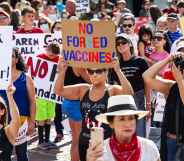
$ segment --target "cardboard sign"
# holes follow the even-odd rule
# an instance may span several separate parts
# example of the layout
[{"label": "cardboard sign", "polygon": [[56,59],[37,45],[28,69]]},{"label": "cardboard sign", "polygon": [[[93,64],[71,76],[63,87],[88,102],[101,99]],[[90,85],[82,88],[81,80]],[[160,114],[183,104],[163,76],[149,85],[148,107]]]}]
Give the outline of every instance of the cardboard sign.
[{"label": "cardboard sign", "polygon": [[89,68],[90,67],[100,68],[109,67],[111,66],[112,59],[115,54],[115,25],[110,21],[100,21],[96,22],[84,21],[78,21],[66,20],[62,22],[63,40],[63,56],[70,66]]},{"label": "cardboard sign", "polygon": [[164,111],[165,107],[166,101],[164,94],[163,94],[159,92],[157,92],[156,100],[155,109],[153,120],[154,121],[162,122],[163,118]]},{"label": "cardboard sign", "polygon": [[26,63],[28,71],[28,72],[33,78],[35,86],[36,95],[41,98],[59,103],[63,102],[62,101],[62,97],[55,94],[53,90],[56,79],[57,75],[56,77],[57,64],[50,61],[48,61],[31,55],[26,57]]},{"label": "cardboard sign", "polygon": [[82,14],[80,13],[86,13],[90,12],[90,4],[89,0],[76,0],[76,13]]},{"label": "cardboard sign", "polygon": [[0,26],[0,54],[1,52],[0,61],[0,89],[6,89],[9,83],[9,81],[11,74],[11,68],[12,52],[13,44],[12,42],[13,30],[12,26]]},{"label": "cardboard sign", "polygon": [[57,33],[53,34],[49,33],[43,33],[39,34],[14,34],[14,45],[19,48],[20,52],[23,54],[36,54],[41,53],[45,51],[45,47],[47,47],[51,42],[55,42],[59,44],[62,48],[62,37],[61,33]]}]

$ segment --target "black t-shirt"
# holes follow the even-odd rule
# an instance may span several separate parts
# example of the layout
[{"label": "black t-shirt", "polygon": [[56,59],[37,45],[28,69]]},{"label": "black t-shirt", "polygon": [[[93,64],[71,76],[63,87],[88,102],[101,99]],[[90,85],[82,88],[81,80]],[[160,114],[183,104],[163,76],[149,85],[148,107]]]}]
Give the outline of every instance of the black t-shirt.
[{"label": "black t-shirt", "polygon": [[11,156],[13,147],[11,143],[9,141],[5,133],[4,128],[1,128],[0,131],[0,161],[11,161]]},{"label": "black t-shirt", "polygon": [[[132,87],[135,93],[136,92],[144,89],[144,81],[142,77],[142,74],[148,69],[148,65],[147,63],[143,58],[134,56],[130,60],[126,61],[120,60],[120,67],[126,77],[129,81],[132,86]],[[113,70],[110,70],[109,74],[109,78],[110,84],[114,84],[112,83],[117,82],[119,84],[120,84],[119,80],[116,74]]]}]

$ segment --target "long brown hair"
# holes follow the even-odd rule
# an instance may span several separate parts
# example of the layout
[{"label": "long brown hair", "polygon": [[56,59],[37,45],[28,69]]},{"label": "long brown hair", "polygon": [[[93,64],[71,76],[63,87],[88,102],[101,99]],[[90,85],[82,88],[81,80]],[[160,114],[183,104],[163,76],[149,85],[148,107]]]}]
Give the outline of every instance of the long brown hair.
[{"label": "long brown hair", "polygon": [[3,110],[4,110],[4,114],[0,117],[0,125],[1,125],[5,126],[7,121],[7,116],[6,118],[7,114],[7,107],[3,99],[0,97],[0,109]]}]

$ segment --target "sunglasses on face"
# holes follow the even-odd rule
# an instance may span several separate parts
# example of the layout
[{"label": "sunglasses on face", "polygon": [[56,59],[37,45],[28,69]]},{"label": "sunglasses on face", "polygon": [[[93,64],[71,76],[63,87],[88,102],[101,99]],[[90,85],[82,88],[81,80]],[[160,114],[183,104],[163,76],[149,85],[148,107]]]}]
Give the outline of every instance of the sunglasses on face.
[{"label": "sunglasses on face", "polygon": [[181,48],[176,51],[180,52],[184,52],[184,47]]},{"label": "sunglasses on face", "polygon": [[126,40],[123,40],[119,41],[116,43],[118,47],[119,45],[120,47],[120,44],[124,45],[128,43]]},{"label": "sunglasses on face", "polygon": [[122,25],[124,29],[125,28],[127,27],[130,28],[134,25],[130,24],[124,24]]},{"label": "sunglasses on face", "polygon": [[91,75],[95,74],[93,73],[100,74],[101,74],[107,70],[105,69],[97,69],[95,70],[87,69],[88,73]]},{"label": "sunglasses on face", "polygon": [[163,39],[163,37],[159,36],[154,36],[153,38],[154,42],[155,40],[160,41],[164,40]]}]

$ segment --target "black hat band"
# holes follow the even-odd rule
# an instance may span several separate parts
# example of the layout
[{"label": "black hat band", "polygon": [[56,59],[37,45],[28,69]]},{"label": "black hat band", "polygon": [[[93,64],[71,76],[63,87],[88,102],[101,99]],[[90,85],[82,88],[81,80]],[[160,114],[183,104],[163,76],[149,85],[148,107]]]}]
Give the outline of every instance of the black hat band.
[{"label": "black hat band", "polygon": [[137,110],[136,106],[135,106],[131,104],[118,104],[120,105],[116,105],[109,107],[111,108],[108,108],[107,112],[114,112],[122,110],[132,110],[136,111]]}]

